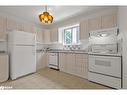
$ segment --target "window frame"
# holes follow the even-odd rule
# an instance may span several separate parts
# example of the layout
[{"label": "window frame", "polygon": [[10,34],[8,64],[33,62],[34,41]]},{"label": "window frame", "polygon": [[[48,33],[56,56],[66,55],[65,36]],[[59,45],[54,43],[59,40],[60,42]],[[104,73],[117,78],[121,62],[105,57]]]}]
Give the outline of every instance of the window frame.
[{"label": "window frame", "polygon": [[[73,45],[74,44],[73,41],[73,30],[74,28],[78,28],[79,31],[77,32],[76,33],[77,37],[76,35],[76,41],[75,45],[78,45],[80,42],[80,38],[79,40],[80,36],[79,38],[80,34],[80,24],[79,25],[73,26],[67,27],[69,28],[64,28],[63,31],[63,45]],[[71,44],[66,44],[65,41],[65,31],[69,29],[71,29],[72,35],[72,40]]]}]

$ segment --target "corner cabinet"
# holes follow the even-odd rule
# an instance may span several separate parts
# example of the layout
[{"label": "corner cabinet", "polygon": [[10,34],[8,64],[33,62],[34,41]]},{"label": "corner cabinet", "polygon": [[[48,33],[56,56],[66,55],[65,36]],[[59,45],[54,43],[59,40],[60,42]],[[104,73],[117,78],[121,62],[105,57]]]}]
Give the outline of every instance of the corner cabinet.
[{"label": "corner cabinet", "polygon": [[87,80],[88,76],[88,54],[84,54],[70,53],[59,53],[59,67],[60,71],[70,74],[74,75],[84,78],[86,78]]}]

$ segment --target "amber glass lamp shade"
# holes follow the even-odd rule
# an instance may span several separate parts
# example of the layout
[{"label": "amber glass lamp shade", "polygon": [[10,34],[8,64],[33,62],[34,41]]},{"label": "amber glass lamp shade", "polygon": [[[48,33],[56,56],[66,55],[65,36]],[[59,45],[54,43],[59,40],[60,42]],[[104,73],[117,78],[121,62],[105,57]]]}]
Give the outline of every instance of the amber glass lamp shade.
[{"label": "amber glass lamp shade", "polygon": [[49,24],[53,22],[53,17],[47,12],[42,12],[44,13],[39,15],[40,22]]}]

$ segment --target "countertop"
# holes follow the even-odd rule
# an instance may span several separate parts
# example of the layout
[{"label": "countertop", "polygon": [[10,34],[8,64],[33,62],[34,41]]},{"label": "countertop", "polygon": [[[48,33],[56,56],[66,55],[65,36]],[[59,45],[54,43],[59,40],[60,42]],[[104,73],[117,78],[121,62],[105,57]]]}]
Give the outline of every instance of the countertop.
[{"label": "countertop", "polygon": [[[47,50],[44,52],[51,53],[75,53],[79,54],[77,53],[82,54],[86,54],[93,55],[106,56],[116,56],[121,57],[122,55],[122,53],[97,53],[89,52],[86,50],[69,50],[55,49],[50,49],[52,50]],[[43,52],[45,51],[39,50],[37,51]]]},{"label": "countertop", "polygon": [[88,52],[89,55],[95,55],[108,56],[116,56],[121,57],[122,55],[122,53],[98,53]]},{"label": "countertop", "polygon": [[84,50],[48,50],[49,53],[79,53],[88,54],[88,52]]}]

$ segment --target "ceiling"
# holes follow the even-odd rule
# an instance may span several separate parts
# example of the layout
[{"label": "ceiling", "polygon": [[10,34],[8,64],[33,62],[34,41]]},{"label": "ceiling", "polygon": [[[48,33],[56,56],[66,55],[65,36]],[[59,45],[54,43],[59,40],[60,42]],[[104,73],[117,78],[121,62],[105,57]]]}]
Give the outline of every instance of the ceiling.
[{"label": "ceiling", "polygon": [[[39,20],[38,15],[44,11],[45,11],[45,7],[43,6],[0,6],[0,11],[5,13],[19,17],[29,21],[33,22],[37,24],[41,24]],[[56,23],[65,19],[76,15],[83,12],[87,12],[95,9],[99,7],[100,9],[99,5],[98,7],[96,6],[91,7],[93,6],[48,6],[48,10],[51,15],[53,15],[54,19],[54,22],[52,23]]]}]

